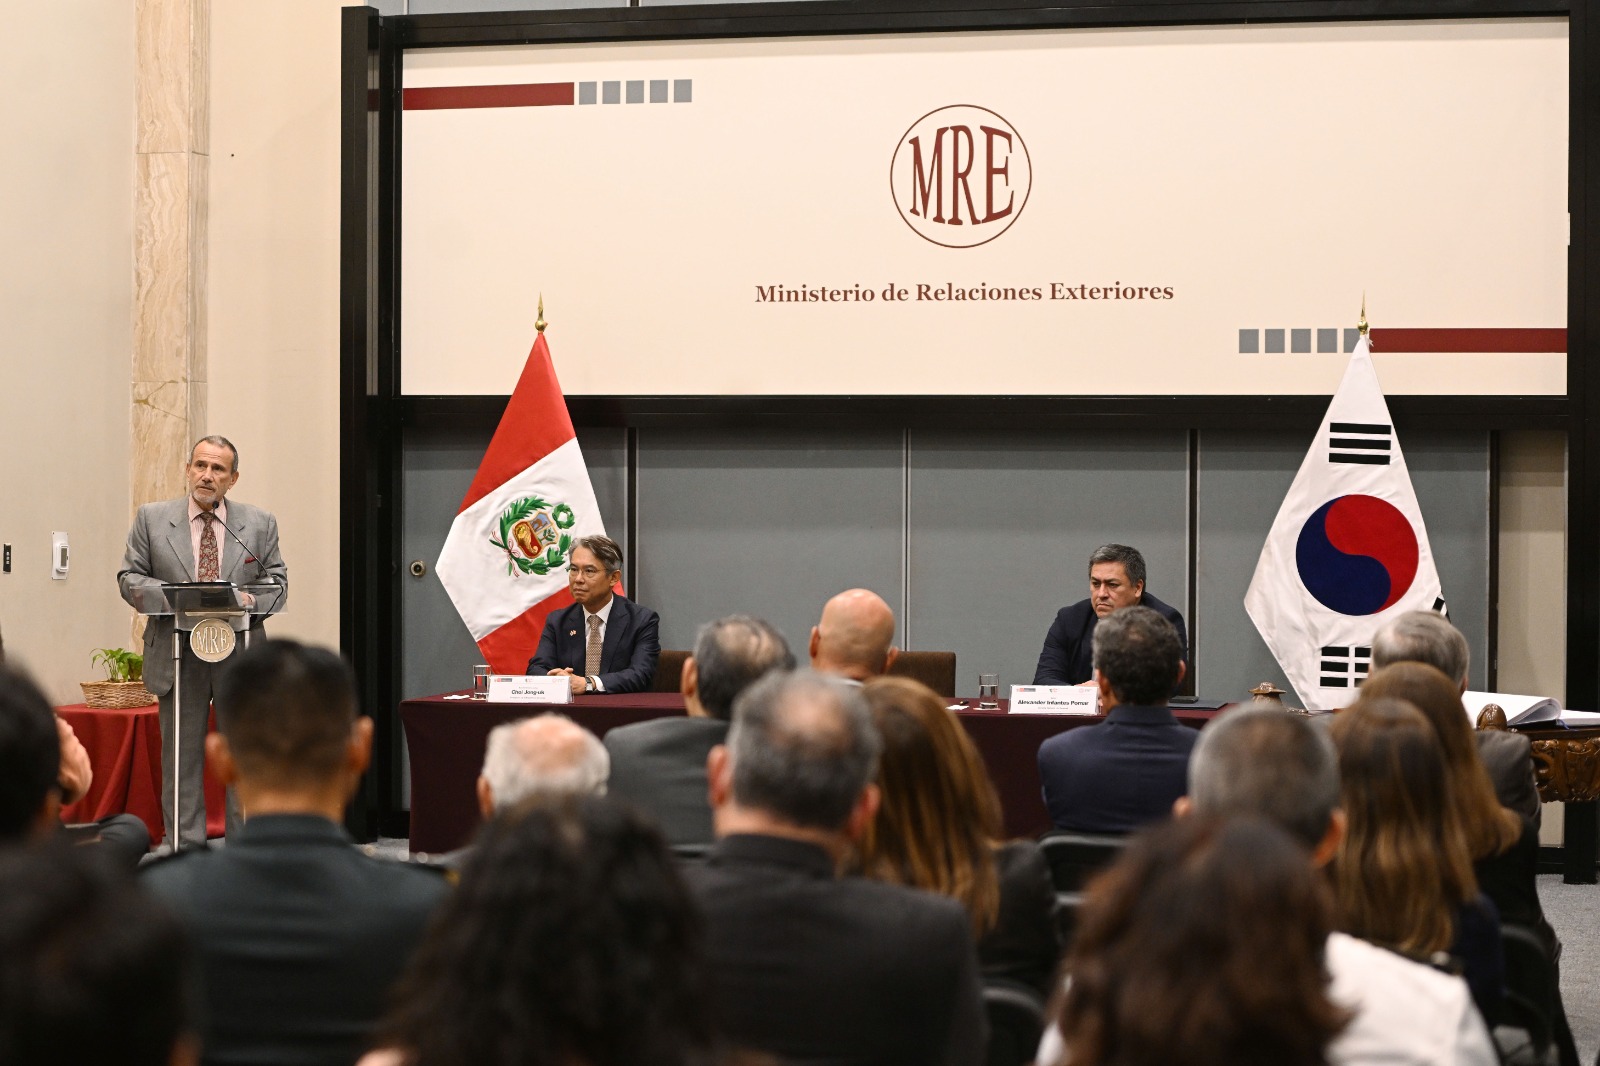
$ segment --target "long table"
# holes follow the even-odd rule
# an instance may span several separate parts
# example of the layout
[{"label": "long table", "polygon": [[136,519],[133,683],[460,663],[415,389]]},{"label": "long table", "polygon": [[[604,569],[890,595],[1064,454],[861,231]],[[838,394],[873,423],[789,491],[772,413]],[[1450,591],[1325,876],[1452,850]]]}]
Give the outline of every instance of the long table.
[{"label": "long table", "polygon": [[[570,706],[550,707],[460,699],[457,692],[402,701],[400,713],[409,750],[411,771],[411,850],[438,854],[464,845],[479,822],[474,783],[480,771],[488,733],[497,725],[546,710],[558,710],[601,737],[612,728],[654,718],[684,715],[683,698],[677,694],[579,695]],[[957,717],[983,756],[1001,799],[1007,836],[1035,836],[1050,828],[1037,771],[1036,754],[1044,740],[1063,731],[1103,721],[1103,717],[1008,713],[1004,699],[998,711],[975,710],[976,700],[968,698]],[[1178,720],[1198,730],[1219,711],[1174,707]]]}]

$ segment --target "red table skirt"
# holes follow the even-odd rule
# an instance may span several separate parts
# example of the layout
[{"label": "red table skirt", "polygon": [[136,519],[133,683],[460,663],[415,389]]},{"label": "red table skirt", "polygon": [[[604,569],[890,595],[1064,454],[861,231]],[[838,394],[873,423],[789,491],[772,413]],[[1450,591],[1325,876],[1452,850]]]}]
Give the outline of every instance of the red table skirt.
[{"label": "red table skirt", "polygon": [[[442,853],[465,844],[480,821],[474,787],[481,767],[488,734],[498,724],[549,710],[559,710],[600,737],[615,727],[654,718],[684,714],[680,694],[641,693],[637,694],[577,696],[571,705],[558,707],[453,699],[440,695],[404,701],[399,707],[411,761],[410,839],[412,851]],[[957,716],[984,759],[1000,798],[1007,836],[1036,836],[1052,827],[1043,800],[1035,755],[1043,741],[1064,730],[1104,721],[1102,717],[1007,713],[1004,699],[999,711],[962,710]],[[1175,709],[1178,720],[1197,729],[1217,714],[1213,710]]]},{"label": "red table skirt", "polygon": [[[66,720],[88,752],[93,772],[92,786],[82,799],[62,810],[63,821],[70,823],[93,822],[115,814],[127,813],[139,817],[149,829],[152,843],[159,843],[165,835],[160,800],[163,746],[157,705],[131,709],[91,709],[81,704],[56,708],[58,714]],[[204,779],[208,837],[223,837],[225,826],[225,791],[206,765]],[[214,712],[207,731],[215,731]]]}]

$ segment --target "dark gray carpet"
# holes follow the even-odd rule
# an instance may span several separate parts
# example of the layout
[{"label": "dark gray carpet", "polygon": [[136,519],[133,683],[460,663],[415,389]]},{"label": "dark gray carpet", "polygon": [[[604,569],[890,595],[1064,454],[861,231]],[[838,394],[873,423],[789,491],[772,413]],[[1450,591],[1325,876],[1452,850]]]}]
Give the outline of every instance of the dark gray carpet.
[{"label": "dark gray carpet", "polygon": [[1600,885],[1566,885],[1558,873],[1538,876],[1538,890],[1546,915],[1563,943],[1561,966],[1561,991],[1569,1021],[1582,1062],[1592,1063],[1600,1046]]}]

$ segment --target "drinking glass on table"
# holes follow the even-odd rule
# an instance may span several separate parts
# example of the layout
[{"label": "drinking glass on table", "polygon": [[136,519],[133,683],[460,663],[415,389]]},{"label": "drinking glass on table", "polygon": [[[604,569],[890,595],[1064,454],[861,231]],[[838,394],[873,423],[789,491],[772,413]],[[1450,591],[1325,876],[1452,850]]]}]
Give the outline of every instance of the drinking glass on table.
[{"label": "drinking glass on table", "polygon": [[476,700],[486,700],[488,696],[490,668],[488,664],[479,664],[474,667],[472,690],[472,698]]},{"label": "drinking glass on table", "polygon": [[979,700],[977,707],[981,710],[996,710],[1000,707],[998,701],[999,689],[998,675],[993,673],[984,673],[979,675]]}]

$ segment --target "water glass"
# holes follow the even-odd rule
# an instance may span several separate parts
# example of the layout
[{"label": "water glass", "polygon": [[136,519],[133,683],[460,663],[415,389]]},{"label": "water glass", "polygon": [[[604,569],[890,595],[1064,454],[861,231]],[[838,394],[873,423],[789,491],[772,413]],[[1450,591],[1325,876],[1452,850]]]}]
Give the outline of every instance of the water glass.
[{"label": "water glass", "polygon": [[999,682],[998,675],[993,673],[984,673],[979,675],[979,696],[978,709],[985,710],[998,710]]},{"label": "water glass", "polygon": [[472,698],[476,700],[486,700],[488,696],[490,669],[488,664],[479,664],[474,667],[472,683]]}]

